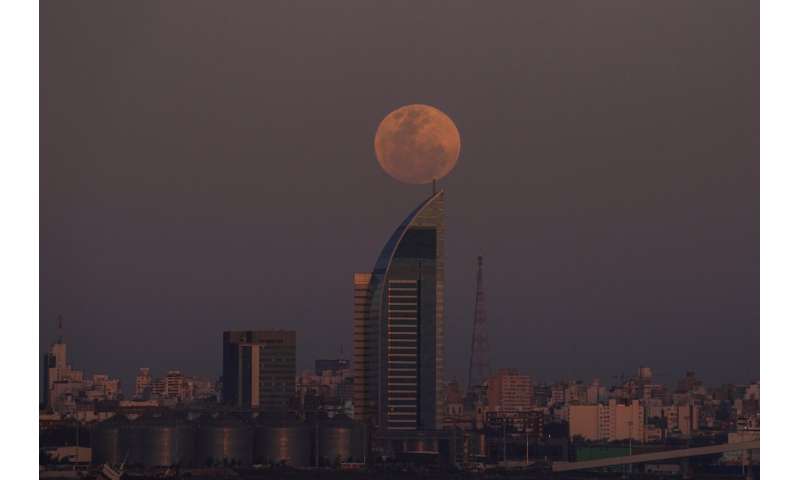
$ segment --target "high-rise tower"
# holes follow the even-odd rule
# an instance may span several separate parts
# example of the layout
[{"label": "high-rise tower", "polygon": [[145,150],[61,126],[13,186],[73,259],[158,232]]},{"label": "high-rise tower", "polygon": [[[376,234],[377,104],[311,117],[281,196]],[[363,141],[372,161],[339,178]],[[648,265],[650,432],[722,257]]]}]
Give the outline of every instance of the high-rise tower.
[{"label": "high-rise tower", "polygon": [[354,277],[354,404],[356,419],[370,422],[385,431],[420,430],[440,429],[444,414],[444,259],[444,191],[435,192],[414,210],[397,228],[384,247],[371,273],[356,273]]},{"label": "high-rise tower", "polygon": [[478,266],[476,295],[470,363],[469,372],[469,388],[471,389],[481,385],[490,375],[488,331],[485,294],[483,284],[483,260],[481,255],[477,258]]},{"label": "high-rise tower", "polygon": [[58,340],[51,345],[50,349],[44,356],[44,372],[42,389],[44,393],[43,401],[46,407],[58,409],[63,407],[65,399],[78,394],[84,385],[83,371],[73,370],[67,360],[67,345],[64,341],[63,334],[63,318],[59,314],[58,321]]},{"label": "high-rise tower", "polygon": [[296,332],[281,330],[264,330],[260,331],[223,331],[223,403],[239,407],[266,410],[274,412],[284,412],[289,406],[290,400],[295,393],[296,359]]}]

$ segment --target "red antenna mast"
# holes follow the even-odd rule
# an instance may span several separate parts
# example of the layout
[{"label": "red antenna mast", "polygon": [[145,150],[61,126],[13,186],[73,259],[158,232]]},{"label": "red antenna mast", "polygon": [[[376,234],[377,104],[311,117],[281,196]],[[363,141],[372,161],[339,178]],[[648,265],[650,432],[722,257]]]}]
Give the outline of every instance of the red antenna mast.
[{"label": "red antenna mast", "polygon": [[469,389],[480,386],[490,375],[488,327],[486,309],[486,302],[482,275],[483,263],[482,255],[477,258],[478,267],[476,297],[469,373]]}]

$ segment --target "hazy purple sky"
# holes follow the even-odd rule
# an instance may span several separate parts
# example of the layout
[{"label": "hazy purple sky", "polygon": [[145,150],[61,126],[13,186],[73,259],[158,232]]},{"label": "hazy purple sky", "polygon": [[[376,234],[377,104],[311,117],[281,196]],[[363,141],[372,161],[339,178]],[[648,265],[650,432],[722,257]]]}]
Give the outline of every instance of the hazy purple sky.
[{"label": "hazy purple sky", "polygon": [[473,308],[476,254],[484,254],[493,367],[517,366],[539,379],[609,377],[648,364],[667,381],[689,368],[711,383],[756,379],[759,367],[759,106],[758,1],[431,2],[434,6],[413,9],[404,2],[67,2],[48,0],[41,2],[40,127],[40,350],[54,340],[57,314],[64,313],[72,366],[121,376],[128,386],[138,367],[179,368],[189,374],[218,375],[221,370],[221,332],[226,329],[296,328],[300,369],[311,367],[313,359],[351,351],[353,271],[369,271],[386,239],[401,219],[429,193],[431,187],[400,184],[381,171],[373,155],[373,133],[385,114],[406,103],[428,103],[448,113],[460,129],[463,149],[458,167],[440,184],[446,189],[446,372],[465,379]]}]

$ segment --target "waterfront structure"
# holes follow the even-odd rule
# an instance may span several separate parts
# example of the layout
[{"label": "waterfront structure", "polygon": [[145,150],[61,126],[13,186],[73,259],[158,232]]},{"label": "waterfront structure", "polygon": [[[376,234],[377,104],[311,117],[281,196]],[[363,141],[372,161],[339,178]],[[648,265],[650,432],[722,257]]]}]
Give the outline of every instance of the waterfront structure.
[{"label": "waterfront structure", "polygon": [[444,191],[435,192],[409,214],[387,241],[372,271],[354,274],[354,410],[356,419],[366,421],[385,431],[441,429],[444,415],[445,399],[443,371],[444,353]]},{"label": "waterfront structure", "polygon": [[283,330],[264,330],[260,331],[223,331],[223,385],[222,398],[224,403],[244,408],[249,408],[280,412],[286,410],[295,391],[296,361],[296,332]]}]

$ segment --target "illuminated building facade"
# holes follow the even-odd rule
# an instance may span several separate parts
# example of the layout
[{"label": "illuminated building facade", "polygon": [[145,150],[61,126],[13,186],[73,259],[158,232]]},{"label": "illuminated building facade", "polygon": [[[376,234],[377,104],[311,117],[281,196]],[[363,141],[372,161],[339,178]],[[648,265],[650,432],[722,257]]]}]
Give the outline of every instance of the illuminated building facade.
[{"label": "illuminated building facade", "polygon": [[443,376],[444,300],[444,194],[440,191],[434,193],[412,212],[397,228],[384,247],[371,273],[355,273],[354,278],[354,410],[357,419],[370,422],[385,431],[441,429],[445,407],[445,384]]}]

